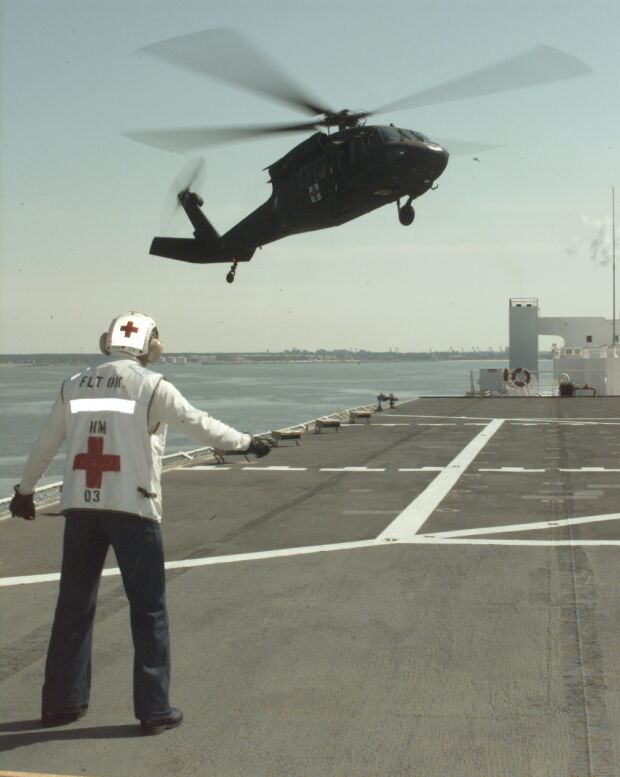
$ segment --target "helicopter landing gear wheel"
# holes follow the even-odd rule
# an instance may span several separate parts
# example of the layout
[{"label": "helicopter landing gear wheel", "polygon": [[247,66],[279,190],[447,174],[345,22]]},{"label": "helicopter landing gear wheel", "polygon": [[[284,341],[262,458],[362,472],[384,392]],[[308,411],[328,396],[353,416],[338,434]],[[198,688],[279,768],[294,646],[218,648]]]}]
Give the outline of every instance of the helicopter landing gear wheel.
[{"label": "helicopter landing gear wheel", "polygon": [[226,281],[231,285],[234,281],[235,277],[237,268],[238,261],[235,257],[232,262],[231,268],[226,276]]},{"label": "helicopter landing gear wheel", "polygon": [[415,213],[414,209],[411,204],[411,199],[410,197],[403,207],[400,207],[399,201],[397,204],[399,219],[400,223],[405,226],[411,225],[415,217]]}]

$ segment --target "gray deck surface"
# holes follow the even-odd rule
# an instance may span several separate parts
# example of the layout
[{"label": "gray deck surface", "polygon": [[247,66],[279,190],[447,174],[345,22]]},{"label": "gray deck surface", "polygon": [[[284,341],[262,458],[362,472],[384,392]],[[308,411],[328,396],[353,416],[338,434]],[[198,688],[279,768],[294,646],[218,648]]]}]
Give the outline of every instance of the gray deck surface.
[{"label": "gray deck surface", "polygon": [[32,583],[27,576],[58,572],[63,519],[41,514],[33,524],[13,519],[1,522],[0,607],[0,770],[108,777],[207,775],[214,777],[526,777],[607,777],[620,774],[620,398],[540,399],[423,398],[374,415],[372,421],[303,436],[300,447],[289,441],[255,464],[231,455],[224,466],[174,470],[164,475],[165,509],[164,534],[169,570],[168,600],[173,644],[173,702],[185,712],[184,726],[157,737],[141,738],[132,717],[131,684],[132,654],[126,601],[118,575],[103,577],[95,632],[93,689],[88,716],[72,726],[45,730],[38,727],[40,684],[57,588],[56,578]]}]

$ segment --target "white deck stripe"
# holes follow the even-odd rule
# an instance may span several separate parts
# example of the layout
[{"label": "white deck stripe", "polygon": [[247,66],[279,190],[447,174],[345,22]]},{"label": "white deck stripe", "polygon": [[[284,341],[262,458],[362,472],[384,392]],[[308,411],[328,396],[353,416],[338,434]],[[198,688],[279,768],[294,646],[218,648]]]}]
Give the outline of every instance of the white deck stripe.
[{"label": "white deck stripe", "polygon": [[198,466],[186,467],[180,467],[175,471],[182,472],[205,471],[229,471],[232,469],[230,466],[212,465],[196,465]]},{"label": "white deck stripe", "polygon": [[[520,423],[518,422],[533,423],[575,425],[620,425],[620,421],[612,417],[604,417],[600,418],[590,417],[578,417],[580,418],[568,419],[532,418],[503,418],[504,421]],[[493,417],[476,416],[438,415],[414,414],[399,414],[390,412],[388,417],[403,418],[432,418],[473,421],[487,421],[498,420]]]},{"label": "white deck stripe", "polygon": [[472,529],[466,529],[436,532],[430,532],[422,536],[432,537],[439,539],[445,538],[507,533],[534,530],[544,530],[591,523],[615,520],[620,519],[620,513],[612,513],[593,516],[571,518],[537,522],[498,526],[477,527]]},{"label": "white deck stripe", "polygon": [[[234,554],[166,562],[164,566],[167,570],[226,564],[247,561],[287,557],[335,551],[374,547],[381,544],[378,540],[359,541],[282,549],[241,554]],[[0,578],[0,587],[6,587],[44,582],[54,582],[60,579],[60,573]],[[120,575],[120,570],[116,568],[107,568],[102,571],[102,576],[107,577]]]},{"label": "white deck stripe", "polygon": [[457,546],[462,545],[514,546],[519,547],[559,547],[563,546],[567,547],[594,546],[620,546],[620,540],[527,540],[505,539],[481,539],[455,538],[444,540],[434,538],[428,538],[418,534],[416,537],[406,540],[406,544],[414,545],[418,544],[423,545],[427,544],[440,545],[447,547],[453,545]]},{"label": "white deck stripe", "polygon": [[287,466],[269,466],[265,467],[249,466],[245,466],[240,469],[251,471],[259,471],[282,472],[292,472],[307,471],[307,468],[303,467],[298,468]]},{"label": "white deck stripe", "polygon": [[320,468],[319,472],[320,471],[325,472],[353,472],[357,473],[374,472],[385,472],[385,468],[370,468],[364,467],[348,466],[350,467],[332,468]]},{"label": "white deck stripe", "polygon": [[620,472],[620,469],[609,468],[601,467],[582,467],[580,468],[571,468],[573,469],[563,468],[559,469],[560,472],[576,472],[574,473],[582,472],[586,473],[611,472]]},{"label": "white deck stripe", "polygon": [[521,467],[503,467],[499,468],[479,468],[478,471],[481,472],[489,472],[512,473],[521,473],[542,472],[546,472],[546,469],[529,469]]},{"label": "white deck stripe", "polygon": [[442,472],[438,474],[424,491],[410,503],[396,519],[379,535],[378,539],[396,538],[400,540],[408,540],[415,536],[423,524],[457,482],[465,470],[503,424],[504,419],[494,419],[470,441],[448,465]]},{"label": "white deck stripe", "polygon": [[434,471],[438,472],[443,471],[446,467],[438,466],[424,466],[426,467],[412,468],[399,468],[398,471],[401,472],[429,472]]}]

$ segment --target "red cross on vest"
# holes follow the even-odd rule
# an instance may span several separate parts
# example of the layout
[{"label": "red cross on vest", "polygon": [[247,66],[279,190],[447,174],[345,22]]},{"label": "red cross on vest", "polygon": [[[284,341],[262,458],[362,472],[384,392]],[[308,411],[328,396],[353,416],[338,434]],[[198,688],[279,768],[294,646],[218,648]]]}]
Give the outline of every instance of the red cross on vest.
[{"label": "red cross on vest", "polygon": [[120,327],[120,331],[123,331],[126,338],[130,337],[132,333],[136,333],[139,331],[138,327],[135,327],[132,321],[128,321],[124,326]]},{"label": "red cross on vest", "polygon": [[78,454],[74,457],[73,470],[85,470],[86,474],[86,488],[99,489],[102,484],[102,476],[104,472],[119,472],[121,468],[121,459],[119,455],[103,454],[104,437],[88,436],[87,452]]}]

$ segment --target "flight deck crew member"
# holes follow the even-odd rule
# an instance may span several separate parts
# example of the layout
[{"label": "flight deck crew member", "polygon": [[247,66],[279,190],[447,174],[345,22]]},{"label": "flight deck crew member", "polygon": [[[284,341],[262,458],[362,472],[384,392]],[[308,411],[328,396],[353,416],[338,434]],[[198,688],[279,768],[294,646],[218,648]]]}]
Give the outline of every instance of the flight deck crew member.
[{"label": "flight deck crew member", "polygon": [[32,520],[36,516],[32,491],[66,438],[67,454],[60,505],[66,517],[59,594],[47,657],[42,697],[42,726],[55,726],[72,722],[84,716],[89,705],[92,633],[98,585],[109,545],[114,548],[129,603],[134,652],[134,711],[144,734],[158,734],[181,723],[183,714],[169,703],[170,659],[163,548],[160,530],[162,515],[161,486],[161,463],[168,426],[205,446],[264,455],[271,449],[266,441],[241,433],[192,406],[173,385],[145,365],[158,359],[163,350],[153,318],[133,312],[115,318],[100,340],[101,350],[111,357],[102,364],[91,366],[66,380],[29,457],[10,506],[11,514]]}]

